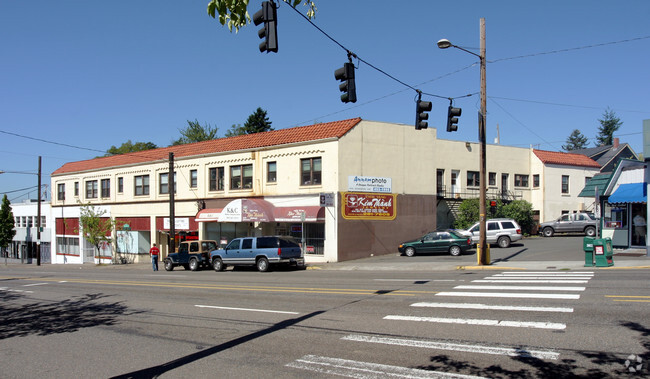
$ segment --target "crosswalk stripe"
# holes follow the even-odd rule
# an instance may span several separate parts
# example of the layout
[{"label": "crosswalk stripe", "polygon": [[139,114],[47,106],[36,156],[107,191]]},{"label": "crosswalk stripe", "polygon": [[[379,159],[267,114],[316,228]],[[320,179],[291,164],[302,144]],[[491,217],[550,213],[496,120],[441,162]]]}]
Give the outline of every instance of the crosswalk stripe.
[{"label": "crosswalk stripe", "polygon": [[356,335],[352,334],[344,337],[341,339],[349,341],[373,343],[401,346],[424,348],[440,350],[453,351],[498,355],[554,360],[558,359],[560,354],[552,351],[545,351],[529,350],[519,347],[515,348],[480,345],[459,344],[446,342],[415,340],[373,336]]},{"label": "crosswalk stripe", "polygon": [[411,316],[388,315],[383,318],[387,320],[412,321],[440,323],[460,324],[471,325],[494,326],[519,327],[528,328],[551,329],[561,330],[566,328],[566,324],[562,323],[542,322],[513,321],[507,320],[477,319],[448,318]]},{"label": "crosswalk stripe", "polygon": [[559,294],[537,293],[520,293],[488,292],[440,292],[434,295],[437,296],[448,296],[471,297],[486,297],[519,298],[525,298],[548,299],[557,299],[576,300],[580,298],[580,295],[576,294]]},{"label": "crosswalk stripe", "polygon": [[491,310],[525,311],[542,312],[548,312],[571,313],[575,309],[567,307],[544,307],[522,306],[513,306],[493,305],[470,303],[440,303],[421,302],[417,303],[411,304],[412,307],[429,307],[436,308],[459,309],[468,309]]},{"label": "crosswalk stripe", "polygon": [[456,289],[474,289],[497,290],[525,290],[548,291],[583,291],[587,288],[583,287],[571,287],[549,286],[508,286],[486,285],[460,285],[453,288]]},{"label": "crosswalk stripe", "polygon": [[517,283],[522,284],[584,284],[588,283],[588,280],[565,280],[561,279],[557,280],[552,280],[530,279],[479,279],[477,280],[472,280],[471,283],[508,283],[513,284]]},{"label": "crosswalk stripe", "polygon": [[330,375],[346,376],[356,378],[371,378],[388,377],[419,378],[483,378],[478,376],[474,376],[411,368],[350,360],[346,359],[325,357],[313,355],[306,355],[286,365],[288,367],[302,369]]},{"label": "crosswalk stripe", "polygon": [[527,277],[531,276],[548,277],[589,277],[589,278],[593,277],[593,274],[577,274],[571,273],[573,274],[555,273],[542,273],[526,272],[524,273],[504,273],[494,274],[491,276],[498,277]]}]

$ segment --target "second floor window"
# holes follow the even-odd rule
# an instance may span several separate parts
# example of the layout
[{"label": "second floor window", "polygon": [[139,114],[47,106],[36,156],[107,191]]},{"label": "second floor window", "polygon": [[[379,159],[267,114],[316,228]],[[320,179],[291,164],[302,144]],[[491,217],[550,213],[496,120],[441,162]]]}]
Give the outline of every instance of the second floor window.
[{"label": "second floor window", "polygon": [[79,182],[75,182],[74,185],[74,196],[78,197],[79,195]]},{"label": "second floor window", "polygon": [[489,182],[488,182],[490,186],[496,186],[496,173],[494,172],[490,172],[489,175]]},{"label": "second floor window", "polygon": [[301,185],[321,185],[322,166],[322,162],[320,157],[316,158],[311,158],[301,159]]},{"label": "second floor window", "polygon": [[118,177],[118,185],[117,189],[118,193],[123,193],[123,186],[124,184],[123,177]]},{"label": "second floor window", "polygon": [[97,180],[92,180],[94,181],[87,181],[86,184],[86,198],[89,199],[93,199],[98,197],[98,184]]},{"label": "second floor window", "polygon": [[61,201],[65,200],[65,184],[63,183],[57,185],[57,200],[61,200]]},{"label": "second floor window", "polygon": [[231,166],[230,169],[230,189],[252,189],[253,175],[253,168],[252,163],[251,165]]},{"label": "second floor window", "polygon": [[140,176],[135,176],[134,181],[134,193],[136,196],[149,195],[149,175],[142,175]]},{"label": "second floor window", "polygon": [[533,187],[537,188],[538,187],[540,186],[540,175],[538,174],[534,174],[533,177]]},{"label": "second floor window", "polygon": [[[161,173],[159,177],[159,193],[162,194],[169,194],[169,182],[168,173]],[[176,173],[174,173],[174,193],[176,193],[175,189],[176,187]]]},{"label": "second floor window", "polygon": [[272,183],[277,182],[277,163],[275,162],[268,162],[267,165],[267,182]]},{"label": "second floor window", "polygon": [[467,174],[467,185],[468,187],[479,186],[480,182],[479,177],[480,179],[479,172],[473,171],[468,171]]},{"label": "second floor window", "polygon": [[514,181],[515,179],[515,187],[528,187],[529,185],[529,177],[528,175],[520,174],[515,174]]},{"label": "second floor window", "polygon": [[106,198],[110,197],[110,179],[102,179],[101,182],[101,196],[102,198]]},{"label": "second floor window", "polygon": [[563,175],[562,178],[561,190],[562,194],[569,194],[569,176],[567,175]]},{"label": "second floor window", "polygon": [[198,174],[197,170],[190,170],[190,188],[197,188],[198,184]]},{"label": "second floor window", "polygon": [[209,191],[224,191],[224,167],[217,167],[215,168],[210,168],[209,171],[210,178],[209,185]]}]

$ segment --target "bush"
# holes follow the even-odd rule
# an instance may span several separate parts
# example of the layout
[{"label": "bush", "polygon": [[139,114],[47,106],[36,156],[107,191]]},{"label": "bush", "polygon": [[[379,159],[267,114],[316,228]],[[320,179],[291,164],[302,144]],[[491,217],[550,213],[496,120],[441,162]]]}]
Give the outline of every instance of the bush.
[{"label": "bush", "polygon": [[[533,227],[532,208],[532,204],[524,200],[516,200],[509,203],[505,204],[499,199],[497,201],[496,212],[493,216],[489,205],[490,200],[486,200],[487,219],[496,218],[510,218],[515,220],[521,226],[523,234],[529,234]],[[479,220],[479,199],[466,199],[460,204],[457,216],[452,226],[457,229],[466,229],[470,227]]]}]

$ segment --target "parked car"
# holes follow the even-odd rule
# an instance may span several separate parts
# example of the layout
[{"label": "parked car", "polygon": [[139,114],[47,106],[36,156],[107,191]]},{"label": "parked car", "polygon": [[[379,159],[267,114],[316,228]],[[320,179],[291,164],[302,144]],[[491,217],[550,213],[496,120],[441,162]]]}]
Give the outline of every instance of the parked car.
[{"label": "parked car", "polygon": [[236,238],[230,241],[224,249],[216,249],[210,253],[210,260],[215,271],[223,271],[228,265],[236,266],[243,265],[256,266],[259,272],[265,272],[269,270],[271,265],[276,265],[283,264],[294,265],[299,268],[304,268],[304,258],[302,254],[301,247],[291,237],[277,236],[263,236],[259,237],[250,237]]},{"label": "parked car", "polygon": [[213,240],[197,240],[195,241],[184,241],[179,244],[177,252],[169,254],[164,260],[164,267],[166,271],[172,271],[177,266],[182,266],[187,270],[195,271],[202,267],[210,267],[210,251],[217,249],[217,243]]},{"label": "parked car", "polygon": [[[503,218],[498,218],[494,219],[486,220],[486,239],[488,244],[492,244],[496,243],[499,247],[505,248],[509,247],[511,243],[522,239],[521,229],[517,222],[513,219]],[[473,244],[478,243],[480,238],[480,224],[478,221],[470,228],[466,230],[459,230],[463,235],[471,237]]]},{"label": "parked car", "polygon": [[436,231],[430,232],[416,240],[402,243],[397,247],[401,255],[405,255],[411,257],[417,254],[421,254],[447,252],[453,256],[459,256],[470,248],[472,244],[471,239],[458,233],[457,231],[449,229],[448,230]]},{"label": "parked car", "polygon": [[539,229],[543,236],[547,237],[551,237],[556,233],[583,233],[587,236],[592,237],[596,235],[598,221],[593,213],[577,212],[578,213],[565,214],[553,221],[545,222],[541,223]]}]

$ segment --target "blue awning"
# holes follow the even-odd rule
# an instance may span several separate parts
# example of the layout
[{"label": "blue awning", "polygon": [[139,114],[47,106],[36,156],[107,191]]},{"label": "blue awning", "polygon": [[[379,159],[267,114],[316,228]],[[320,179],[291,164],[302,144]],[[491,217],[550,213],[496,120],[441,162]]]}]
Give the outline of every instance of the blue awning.
[{"label": "blue awning", "polygon": [[625,184],[621,184],[608,199],[607,202],[611,204],[618,203],[647,203],[647,187],[646,183],[627,183]]}]

